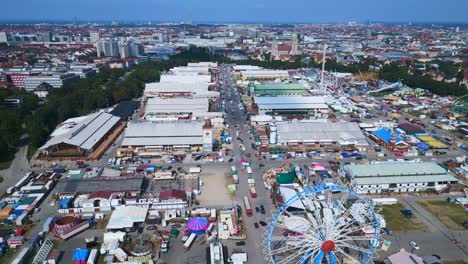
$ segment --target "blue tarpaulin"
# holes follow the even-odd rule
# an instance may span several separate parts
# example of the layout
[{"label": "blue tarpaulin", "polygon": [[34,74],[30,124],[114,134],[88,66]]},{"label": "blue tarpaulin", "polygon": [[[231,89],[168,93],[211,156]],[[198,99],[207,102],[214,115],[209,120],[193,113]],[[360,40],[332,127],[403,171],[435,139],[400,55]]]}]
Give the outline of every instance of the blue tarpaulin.
[{"label": "blue tarpaulin", "polygon": [[156,166],[152,165],[151,165],[146,168],[144,170],[145,173],[149,172],[153,172],[156,171]]},{"label": "blue tarpaulin", "polygon": [[16,209],[18,210],[14,210],[13,213],[14,215],[18,216],[22,214],[25,210],[24,209],[20,210],[22,209]]},{"label": "blue tarpaulin", "polygon": [[59,208],[62,209],[68,209],[71,201],[71,198],[63,198],[65,199],[61,199],[59,202]]},{"label": "blue tarpaulin", "polygon": [[86,261],[89,255],[90,251],[91,250],[77,248],[74,253],[73,255],[73,259],[79,261]]}]

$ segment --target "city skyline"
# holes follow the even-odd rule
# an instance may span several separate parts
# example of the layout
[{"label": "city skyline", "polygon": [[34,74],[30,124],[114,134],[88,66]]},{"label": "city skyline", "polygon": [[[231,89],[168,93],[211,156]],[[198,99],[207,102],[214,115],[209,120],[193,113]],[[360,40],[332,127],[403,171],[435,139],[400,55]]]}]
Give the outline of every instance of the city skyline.
[{"label": "city skyline", "polygon": [[73,21],[75,16],[79,22],[108,22],[112,21],[131,22],[180,22],[207,23],[263,23],[267,24],[276,23],[339,23],[353,21],[362,23],[367,21],[389,23],[444,23],[463,24],[468,22],[468,18],[464,12],[468,7],[468,2],[461,0],[447,0],[442,6],[438,0],[424,1],[424,7],[419,0],[398,0],[386,3],[375,3],[369,0],[360,1],[359,4],[338,0],[317,3],[301,0],[286,3],[281,1],[255,1],[254,3],[244,0],[237,1],[235,6],[223,1],[206,0],[202,6],[194,1],[171,1],[163,0],[159,1],[141,0],[133,2],[122,0],[111,1],[107,0],[94,1],[83,0],[76,4],[55,0],[45,0],[40,2],[29,0],[18,1],[6,0],[3,4],[4,8],[9,11],[2,15],[0,22],[34,22]]}]

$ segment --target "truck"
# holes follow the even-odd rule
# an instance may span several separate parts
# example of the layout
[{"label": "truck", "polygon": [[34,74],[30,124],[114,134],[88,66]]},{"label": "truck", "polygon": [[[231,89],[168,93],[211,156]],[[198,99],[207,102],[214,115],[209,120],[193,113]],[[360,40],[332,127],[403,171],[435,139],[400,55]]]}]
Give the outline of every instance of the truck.
[{"label": "truck", "polygon": [[252,174],[252,169],[249,165],[247,168],[247,172],[248,174]]},{"label": "truck", "polygon": [[231,166],[231,173],[232,175],[237,174],[237,170],[235,166]]},{"label": "truck", "polygon": [[167,241],[161,241],[161,245],[160,248],[161,252],[168,252],[168,245]]},{"label": "truck", "polygon": [[252,215],[252,210],[249,199],[247,196],[245,196],[243,197],[245,210],[248,217],[251,217]]},{"label": "truck", "polygon": [[254,186],[250,186],[249,190],[250,188],[250,194],[252,198],[256,198],[257,196],[257,194]]},{"label": "truck", "polygon": [[234,184],[238,184],[239,183],[239,179],[237,174],[233,174],[232,176],[233,178],[233,182]]},{"label": "truck", "polygon": [[197,234],[194,233],[190,234],[190,235],[187,240],[184,244],[184,251],[188,251],[192,245],[195,240],[196,236],[196,235]]}]

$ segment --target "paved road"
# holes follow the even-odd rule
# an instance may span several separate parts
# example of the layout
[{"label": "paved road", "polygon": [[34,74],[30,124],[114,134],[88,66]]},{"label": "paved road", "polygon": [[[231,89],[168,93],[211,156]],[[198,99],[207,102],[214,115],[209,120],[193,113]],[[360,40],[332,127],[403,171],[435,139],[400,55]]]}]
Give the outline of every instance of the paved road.
[{"label": "paved road", "polygon": [[[412,209],[421,219],[426,225],[430,227],[432,235],[437,235],[437,239],[431,242],[421,244],[422,252],[427,254],[436,252],[443,257],[452,258],[458,254],[462,259],[468,257],[468,238],[466,230],[451,230],[442,223],[429,212],[419,205],[413,197],[403,197],[399,199],[402,204],[406,204],[408,208]],[[417,237],[414,241],[418,241]],[[449,249],[444,247],[449,247]],[[444,241],[444,243],[440,242]]]},{"label": "paved road", "polygon": [[[244,209],[243,200],[244,195],[249,197],[253,211],[253,217],[246,217],[244,210],[242,219],[247,228],[247,235],[246,246],[241,248],[248,254],[249,263],[265,263],[263,252],[262,237],[263,230],[254,229],[254,223],[269,217],[272,209],[272,204],[268,194],[263,185],[262,172],[258,166],[259,163],[254,157],[251,146],[252,140],[250,139],[252,135],[248,134],[249,128],[248,123],[245,121],[247,116],[239,107],[240,101],[240,97],[236,90],[235,82],[225,66],[222,66],[220,75],[225,84],[223,88],[226,105],[227,115],[226,122],[230,127],[231,134],[233,138],[232,146],[234,163],[239,172],[239,183],[237,186],[236,197],[238,202]],[[251,198],[250,195],[247,180],[248,179],[246,171],[241,169],[240,161],[241,157],[251,162],[252,172],[252,176],[255,180],[256,184],[257,198]],[[240,153],[240,143],[235,134],[239,130],[239,138],[241,138],[246,149],[244,152],[252,154],[252,158],[248,158]],[[266,215],[256,213],[254,208],[264,204]],[[240,129],[236,130],[233,123],[238,123]]]},{"label": "paved road", "polygon": [[3,181],[0,185],[0,194],[5,193],[8,188],[15,185],[19,179],[23,177],[26,173],[30,171],[30,166],[27,157],[28,147],[27,142],[26,135],[23,135],[19,143],[19,146],[15,155],[14,159],[11,164],[10,168],[2,171],[0,171],[0,175],[3,177]]}]

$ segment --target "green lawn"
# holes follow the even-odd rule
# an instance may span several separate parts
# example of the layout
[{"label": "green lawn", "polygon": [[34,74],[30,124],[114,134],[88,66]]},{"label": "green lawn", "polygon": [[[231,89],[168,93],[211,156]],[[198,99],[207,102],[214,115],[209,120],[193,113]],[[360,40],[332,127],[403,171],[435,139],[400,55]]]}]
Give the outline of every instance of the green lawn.
[{"label": "green lawn", "polygon": [[14,158],[14,153],[9,153],[9,155],[1,156],[0,157],[0,170],[4,170],[9,168]]},{"label": "green lawn", "polygon": [[437,218],[449,228],[452,229],[464,229],[462,225],[463,221],[468,220],[468,212],[459,205],[446,201],[418,201],[418,203]]},{"label": "green lawn", "polygon": [[423,224],[419,218],[413,214],[413,218],[406,218],[400,211],[405,208],[400,204],[395,205],[385,205],[380,207],[376,207],[376,209],[379,213],[383,215],[387,226],[391,228],[393,232],[406,231],[428,231],[427,227]]}]

